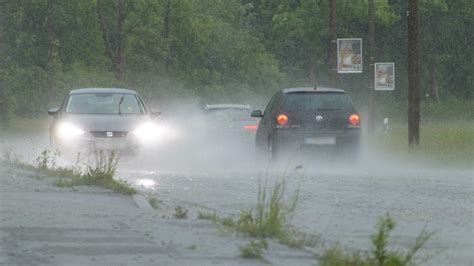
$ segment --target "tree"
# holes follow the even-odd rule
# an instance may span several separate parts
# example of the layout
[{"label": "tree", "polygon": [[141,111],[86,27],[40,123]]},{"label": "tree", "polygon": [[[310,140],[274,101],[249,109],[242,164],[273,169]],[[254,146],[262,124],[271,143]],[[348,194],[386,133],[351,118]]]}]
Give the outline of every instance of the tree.
[{"label": "tree", "polygon": [[[117,80],[122,81],[123,79],[125,64],[125,37],[126,39],[124,28],[125,21],[132,7],[132,2],[125,0],[117,0],[116,5],[110,1],[108,1],[106,6],[102,0],[97,0],[96,7],[106,53],[112,64]],[[105,13],[110,10],[116,12],[115,16]]]},{"label": "tree", "polygon": [[419,59],[419,51],[418,34],[419,30],[418,13],[418,0],[409,0],[408,13],[408,77],[409,83],[408,92],[408,138],[410,146],[418,146],[420,139],[419,133],[420,113],[420,82]]}]

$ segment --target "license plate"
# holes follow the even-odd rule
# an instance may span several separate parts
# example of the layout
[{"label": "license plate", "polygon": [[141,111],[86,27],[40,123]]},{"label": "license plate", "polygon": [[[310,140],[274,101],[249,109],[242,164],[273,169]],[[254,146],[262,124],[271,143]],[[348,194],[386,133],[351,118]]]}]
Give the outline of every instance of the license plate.
[{"label": "license plate", "polygon": [[335,137],[319,137],[315,138],[304,138],[304,144],[321,145],[334,145],[336,144],[336,140]]}]

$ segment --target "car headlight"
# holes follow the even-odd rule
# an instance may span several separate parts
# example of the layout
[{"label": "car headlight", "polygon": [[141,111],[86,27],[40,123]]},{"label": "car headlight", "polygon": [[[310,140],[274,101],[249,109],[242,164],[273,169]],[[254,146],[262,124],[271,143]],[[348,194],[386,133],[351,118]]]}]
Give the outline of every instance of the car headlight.
[{"label": "car headlight", "polygon": [[177,135],[172,129],[172,128],[166,125],[162,124],[156,124],[151,122],[147,122],[138,127],[134,132],[134,133],[138,140],[144,143],[150,143],[148,144],[155,143],[165,141],[171,139]]},{"label": "car headlight", "polygon": [[56,132],[58,137],[62,139],[71,139],[80,136],[84,134],[84,130],[81,129],[77,127],[72,124],[68,123],[62,123],[58,125],[57,130]]},{"label": "car headlight", "polygon": [[160,134],[160,128],[156,125],[150,122],[148,122],[138,127],[134,132],[135,135],[140,141],[145,142],[151,142],[155,141],[159,138]]}]

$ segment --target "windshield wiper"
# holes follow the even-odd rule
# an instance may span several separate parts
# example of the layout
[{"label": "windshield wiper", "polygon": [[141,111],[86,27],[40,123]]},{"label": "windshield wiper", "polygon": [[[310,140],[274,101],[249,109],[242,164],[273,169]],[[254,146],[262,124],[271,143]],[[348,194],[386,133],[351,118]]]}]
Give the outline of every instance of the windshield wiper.
[{"label": "windshield wiper", "polygon": [[118,104],[118,112],[120,116],[121,114],[121,105],[124,99],[125,95],[124,93],[120,100]]}]

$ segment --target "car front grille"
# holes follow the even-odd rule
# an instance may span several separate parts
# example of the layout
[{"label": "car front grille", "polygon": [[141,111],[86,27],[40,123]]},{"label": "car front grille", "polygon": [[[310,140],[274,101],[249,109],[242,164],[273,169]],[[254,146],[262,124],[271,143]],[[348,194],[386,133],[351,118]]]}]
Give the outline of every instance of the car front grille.
[{"label": "car front grille", "polygon": [[127,131],[90,131],[91,135],[97,138],[122,138],[127,136],[129,132]]}]

